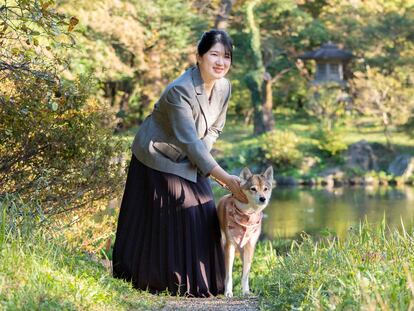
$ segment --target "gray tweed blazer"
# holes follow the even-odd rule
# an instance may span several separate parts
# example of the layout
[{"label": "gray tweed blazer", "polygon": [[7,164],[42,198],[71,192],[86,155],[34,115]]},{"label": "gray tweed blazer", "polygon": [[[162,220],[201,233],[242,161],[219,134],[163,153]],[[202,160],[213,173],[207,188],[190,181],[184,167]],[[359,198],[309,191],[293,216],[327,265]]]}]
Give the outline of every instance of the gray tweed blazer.
[{"label": "gray tweed blazer", "polygon": [[193,182],[197,182],[197,171],[204,176],[208,176],[210,172],[217,163],[210,153],[213,144],[223,129],[226,117],[226,113],[231,92],[231,84],[227,79],[223,78],[215,82],[210,101],[208,100],[198,66],[193,66],[168,85],[162,93],[160,98],[156,103],[152,113],[145,119],[136,135],[132,145],[132,151],[138,160],[147,166],[160,171],[175,174]]}]

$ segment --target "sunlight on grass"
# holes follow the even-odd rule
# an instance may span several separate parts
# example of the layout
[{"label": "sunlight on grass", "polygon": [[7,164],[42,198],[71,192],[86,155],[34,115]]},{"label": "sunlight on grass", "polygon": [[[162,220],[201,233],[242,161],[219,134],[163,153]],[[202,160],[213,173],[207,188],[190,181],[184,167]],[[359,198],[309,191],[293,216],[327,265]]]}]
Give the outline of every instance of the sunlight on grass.
[{"label": "sunlight on grass", "polygon": [[160,307],[163,303],[162,297],[155,296],[132,288],[130,284],[120,280],[114,279],[104,267],[92,261],[85,255],[74,249],[69,249],[64,246],[65,242],[61,239],[50,239],[43,235],[37,233],[29,239],[20,237],[16,237],[3,243],[0,254],[0,306],[7,310],[54,310],[58,309],[65,310],[146,310]]},{"label": "sunlight on grass", "polygon": [[407,310],[414,302],[414,294],[411,290],[414,271],[412,264],[414,258],[412,251],[414,236],[413,232],[390,230],[383,223],[375,227],[365,223],[358,228],[351,230],[345,239],[339,240],[333,236],[329,236],[321,240],[315,240],[308,236],[303,236],[303,242],[293,242],[290,250],[282,256],[269,256],[267,273],[263,273],[255,280],[256,288],[260,290],[262,296],[261,307],[266,310],[292,309],[299,310],[331,310],[336,309],[345,310],[376,309],[387,310]]}]

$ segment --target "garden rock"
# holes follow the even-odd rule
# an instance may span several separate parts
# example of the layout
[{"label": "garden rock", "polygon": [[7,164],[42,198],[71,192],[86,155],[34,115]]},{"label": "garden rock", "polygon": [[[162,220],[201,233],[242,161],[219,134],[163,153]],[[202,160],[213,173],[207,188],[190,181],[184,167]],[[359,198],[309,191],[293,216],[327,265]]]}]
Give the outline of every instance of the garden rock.
[{"label": "garden rock", "polygon": [[275,178],[277,186],[297,186],[298,184],[298,180],[291,176],[276,176]]},{"label": "garden rock", "polygon": [[327,169],[320,173],[320,176],[323,177],[322,185],[330,187],[338,187],[343,186],[345,173],[338,167],[333,167]]},{"label": "garden rock", "polygon": [[351,144],[348,148],[346,157],[347,159],[347,166],[360,169],[364,171],[377,170],[378,168],[376,155],[374,153],[372,148],[368,142],[364,140]]},{"label": "garden rock", "polygon": [[411,176],[413,174],[414,166],[414,159],[411,155],[405,154],[401,154],[403,155],[398,155],[390,164],[388,168],[388,172],[393,175],[396,176],[402,176],[403,178],[407,178]]}]

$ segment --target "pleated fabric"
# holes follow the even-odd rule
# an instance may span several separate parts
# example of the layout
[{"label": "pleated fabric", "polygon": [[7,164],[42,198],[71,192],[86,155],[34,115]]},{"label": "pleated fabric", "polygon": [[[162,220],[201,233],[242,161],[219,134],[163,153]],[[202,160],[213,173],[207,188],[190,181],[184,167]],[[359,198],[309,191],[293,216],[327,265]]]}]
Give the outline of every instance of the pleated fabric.
[{"label": "pleated fabric", "polygon": [[193,297],[209,297],[224,293],[224,281],[225,273],[223,252],[220,241],[220,229],[213,196],[208,178],[198,176],[197,184],[175,175],[158,171],[150,168],[140,163],[133,154],[130,164],[119,216],[113,255],[113,273],[114,277],[131,281],[134,287],[156,293],[167,290],[174,295],[181,295]]}]

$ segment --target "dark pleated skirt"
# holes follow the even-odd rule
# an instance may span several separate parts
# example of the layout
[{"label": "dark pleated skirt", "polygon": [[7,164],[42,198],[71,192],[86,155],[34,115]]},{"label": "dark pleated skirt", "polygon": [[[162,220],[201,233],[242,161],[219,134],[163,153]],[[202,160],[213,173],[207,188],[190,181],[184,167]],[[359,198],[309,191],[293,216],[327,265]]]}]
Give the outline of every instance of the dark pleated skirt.
[{"label": "dark pleated skirt", "polygon": [[147,167],[132,156],[119,216],[113,255],[113,273],[114,277],[131,281],[134,287],[156,293],[167,290],[174,295],[183,295],[195,297],[209,297],[224,293],[224,259],[220,241],[220,230],[213,197],[209,181],[206,177],[198,176],[197,184],[178,176],[158,171]]}]

